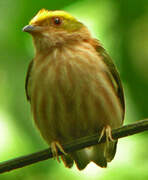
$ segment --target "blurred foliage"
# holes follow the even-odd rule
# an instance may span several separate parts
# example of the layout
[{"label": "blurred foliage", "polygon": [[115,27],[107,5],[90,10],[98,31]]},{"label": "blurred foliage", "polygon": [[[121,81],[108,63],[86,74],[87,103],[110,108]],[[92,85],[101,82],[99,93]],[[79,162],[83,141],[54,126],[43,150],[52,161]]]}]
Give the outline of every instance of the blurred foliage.
[{"label": "blurred foliage", "polygon": [[[148,99],[148,21],[148,1],[144,0],[120,0],[116,1],[112,0],[73,0],[39,1],[0,0],[0,15],[1,19],[0,24],[0,161],[2,161],[43,149],[47,146],[40,136],[33,124],[30,111],[30,107],[26,100],[24,88],[25,76],[29,62],[33,57],[34,51],[32,44],[31,37],[21,30],[37,12],[40,8],[52,9],[62,9],[71,13],[87,25],[92,32],[94,36],[100,40],[111,56],[116,64],[119,70],[125,91],[126,101],[126,115],[125,124],[148,117],[147,103]],[[147,141],[148,133],[146,132],[139,135],[122,139],[119,141],[118,150],[115,158],[107,169],[102,169],[91,163],[84,171],[80,172],[73,168],[71,170],[64,168],[64,164],[58,164],[55,160],[50,160],[39,163],[1,175],[0,180],[36,180],[40,179],[44,180],[61,179],[71,179],[75,180],[84,179],[98,179],[102,180],[109,179],[128,179],[143,180],[148,179],[148,162],[147,151],[148,145]]]}]

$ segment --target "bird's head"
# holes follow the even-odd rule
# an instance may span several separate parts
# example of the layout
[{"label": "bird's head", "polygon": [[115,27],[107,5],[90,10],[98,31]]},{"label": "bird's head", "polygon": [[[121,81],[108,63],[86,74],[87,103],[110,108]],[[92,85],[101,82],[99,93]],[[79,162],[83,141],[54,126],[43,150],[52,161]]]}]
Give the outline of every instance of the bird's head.
[{"label": "bird's head", "polygon": [[89,32],[85,26],[75,18],[69,14],[63,11],[50,11],[43,9],[37,13],[37,14],[29,23],[29,25],[25,26],[23,29],[24,32],[26,32],[30,33],[33,37],[36,49],[38,50],[45,49],[57,46],[61,46],[74,43],[74,42],[88,39],[90,35]]}]

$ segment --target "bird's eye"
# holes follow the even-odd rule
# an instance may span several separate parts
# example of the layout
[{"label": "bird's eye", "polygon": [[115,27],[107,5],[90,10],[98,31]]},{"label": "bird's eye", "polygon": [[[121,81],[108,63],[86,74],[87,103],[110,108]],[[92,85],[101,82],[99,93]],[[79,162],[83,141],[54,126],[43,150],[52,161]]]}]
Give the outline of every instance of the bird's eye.
[{"label": "bird's eye", "polygon": [[59,17],[55,17],[54,19],[53,17],[53,21],[55,25],[59,25],[63,22],[62,21]]}]

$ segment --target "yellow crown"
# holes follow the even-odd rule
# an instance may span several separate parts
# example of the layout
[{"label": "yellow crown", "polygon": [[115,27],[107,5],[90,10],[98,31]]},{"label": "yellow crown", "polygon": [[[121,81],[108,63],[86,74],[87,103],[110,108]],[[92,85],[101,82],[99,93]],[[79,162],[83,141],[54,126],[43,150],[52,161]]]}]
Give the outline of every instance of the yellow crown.
[{"label": "yellow crown", "polygon": [[29,22],[30,26],[31,24],[35,24],[37,22],[42,21],[49,18],[56,17],[56,16],[59,17],[63,17],[64,19],[68,19],[72,21],[77,21],[75,18],[66,12],[64,11],[57,11],[59,10],[53,11],[49,11],[45,9],[41,9],[36,15],[37,16],[33,17],[33,19]]}]

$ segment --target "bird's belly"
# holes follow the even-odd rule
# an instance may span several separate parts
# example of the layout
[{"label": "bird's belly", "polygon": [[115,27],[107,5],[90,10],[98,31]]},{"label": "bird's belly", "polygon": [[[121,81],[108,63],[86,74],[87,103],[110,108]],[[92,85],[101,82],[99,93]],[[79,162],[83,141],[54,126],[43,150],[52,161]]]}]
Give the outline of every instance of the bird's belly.
[{"label": "bird's belly", "polygon": [[[58,76],[56,75],[56,71],[47,75],[49,77],[45,80],[44,78],[40,83],[40,87],[38,81],[36,82],[32,91],[31,104],[32,109],[35,122],[42,135],[46,141],[50,144],[52,141],[56,140],[62,143],[68,142],[73,139],[89,135],[95,133],[99,132],[104,126],[109,125],[113,128],[121,126],[122,122],[122,112],[120,103],[117,97],[115,92],[111,88],[107,87],[105,82],[107,80],[101,78],[99,73],[91,72],[91,77],[86,70],[86,72],[81,72],[77,71],[68,73],[68,71],[60,70]],[[40,74],[37,79],[41,78],[42,75]]]},{"label": "bird's belly", "polygon": [[61,143],[64,143],[72,140],[73,139],[89,135],[95,133],[99,132],[104,126],[109,125],[113,128],[119,127],[122,123],[122,114],[118,99],[115,94],[110,92],[109,88],[104,88],[99,85],[101,82],[92,81],[88,84],[86,80],[81,77],[81,81],[72,85],[66,85],[71,82],[67,79],[67,82],[59,79],[54,82],[50,83],[50,78],[48,83],[43,81],[39,88],[36,89],[32,94],[32,103],[31,103],[34,119],[37,126],[45,140],[50,144],[52,141],[57,140]]}]

